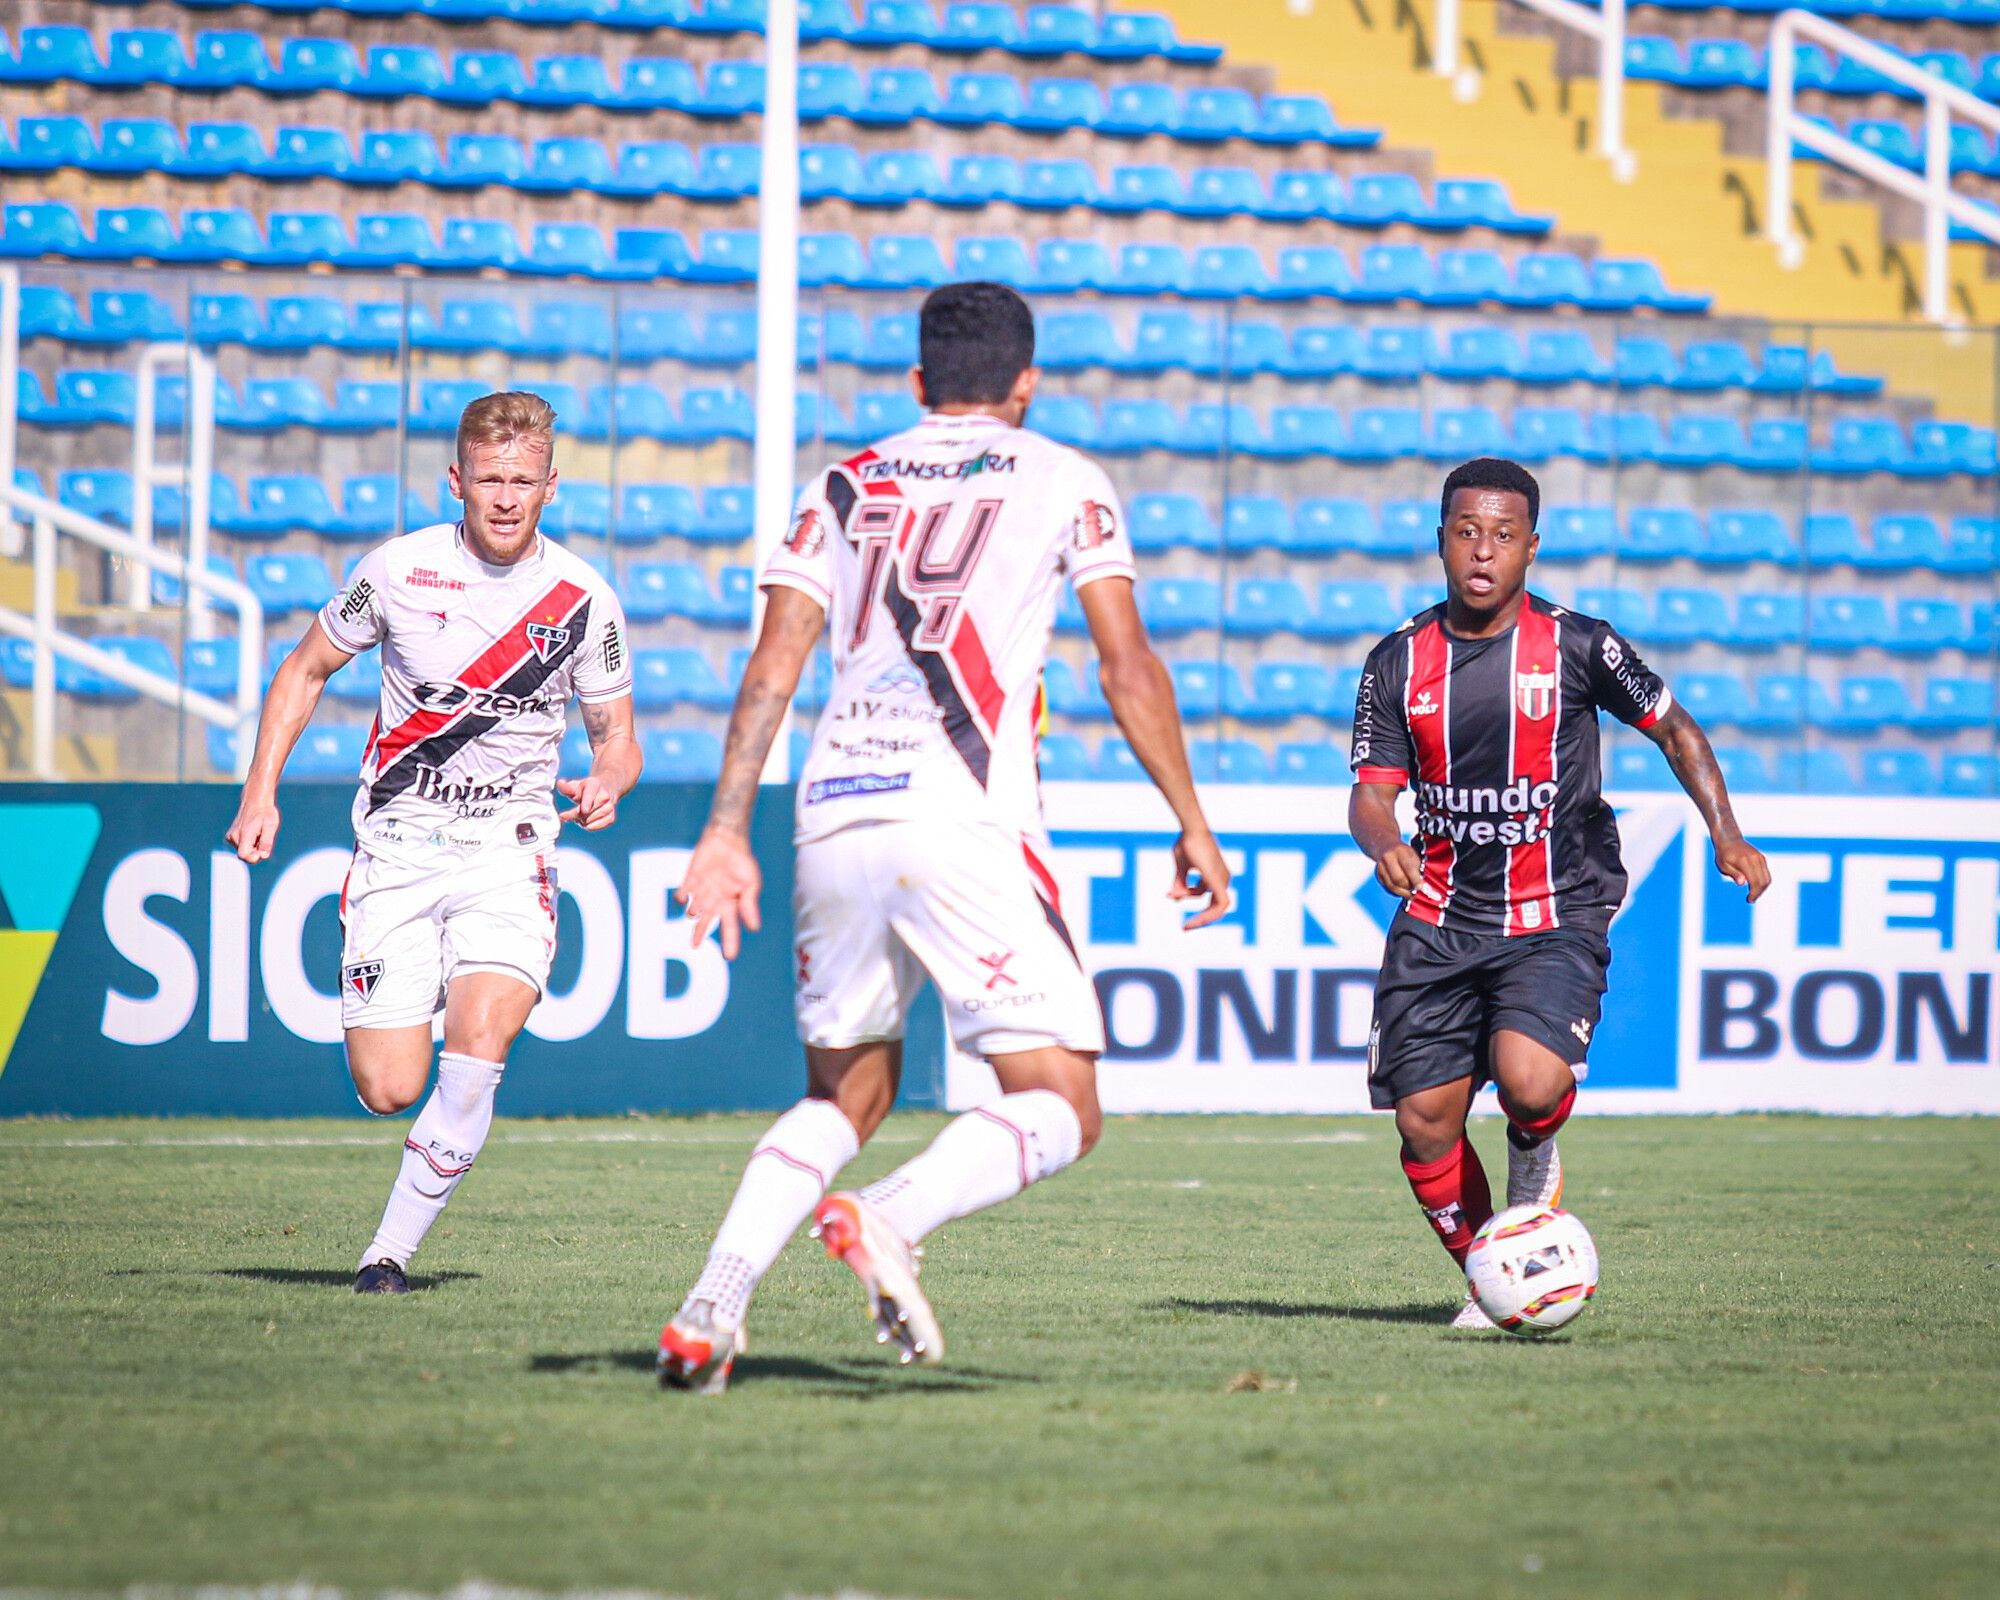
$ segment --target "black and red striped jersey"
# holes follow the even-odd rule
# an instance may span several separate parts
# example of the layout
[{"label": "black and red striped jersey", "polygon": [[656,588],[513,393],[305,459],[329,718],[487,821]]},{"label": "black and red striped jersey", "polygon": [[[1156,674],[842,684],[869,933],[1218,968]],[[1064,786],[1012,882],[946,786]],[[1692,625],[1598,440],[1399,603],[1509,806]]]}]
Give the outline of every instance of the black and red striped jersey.
[{"label": "black and red striped jersey", "polygon": [[1406,904],[1409,914],[1434,926],[1521,936],[1563,925],[1603,933],[1624,896],[1626,884],[1614,814],[1600,796],[1599,710],[1644,730],[1673,704],[1669,688],[1609,624],[1530,594],[1513,629],[1491,638],[1464,639],[1446,629],[1444,604],[1422,612],[1375,646],[1366,662],[1357,699],[1351,760],[1358,781],[1413,787],[1423,882]]}]

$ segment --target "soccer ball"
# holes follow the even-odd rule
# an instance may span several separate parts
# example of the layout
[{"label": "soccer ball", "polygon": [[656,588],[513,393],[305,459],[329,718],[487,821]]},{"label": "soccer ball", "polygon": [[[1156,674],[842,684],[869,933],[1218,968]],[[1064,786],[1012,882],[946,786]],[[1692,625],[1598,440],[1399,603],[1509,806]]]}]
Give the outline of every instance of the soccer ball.
[{"label": "soccer ball", "polygon": [[1582,1222],[1570,1213],[1554,1207],[1523,1205],[1500,1210],[1479,1229],[1467,1257],[1467,1278],[1474,1299],[1499,1328],[1525,1336],[1555,1333],[1579,1315],[1598,1286],[1599,1264],[1595,1244]]}]

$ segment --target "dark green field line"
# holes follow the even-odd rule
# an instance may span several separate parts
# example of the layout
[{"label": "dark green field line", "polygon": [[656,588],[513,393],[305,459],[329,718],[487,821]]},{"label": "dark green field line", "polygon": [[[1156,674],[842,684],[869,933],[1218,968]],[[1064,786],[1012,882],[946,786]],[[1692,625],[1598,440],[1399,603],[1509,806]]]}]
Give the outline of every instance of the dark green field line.
[{"label": "dark green field line", "polygon": [[[649,1376],[652,1341],[698,1264],[762,1118],[504,1122],[418,1262],[408,1300],[356,1299],[345,1288],[394,1170],[398,1130],[359,1122],[0,1122],[0,1591],[316,1583],[358,1593],[438,1594],[470,1579],[538,1592],[641,1590],[663,1595],[1138,1596],[1991,1596],[2000,1562],[2000,1123],[1796,1118],[1580,1120],[1563,1133],[1569,1204],[1593,1229],[1605,1262],[1599,1301],[1568,1338],[1540,1344],[1446,1331],[1455,1280],[1408,1197],[1387,1119],[1112,1119],[1102,1148],[1070,1174],[932,1238],[926,1274],[952,1353],[938,1372],[902,1372],[871,1343],[853,1280],[800,1239],[764,1285],[735,1387],[719,1400],[660,1393]],[[901,1116],[848,1176],[864,1180],[905,1158],[942,1120]],[[1497,1174],[1501,1144],[1490,1120],[1474,1133]]]}]

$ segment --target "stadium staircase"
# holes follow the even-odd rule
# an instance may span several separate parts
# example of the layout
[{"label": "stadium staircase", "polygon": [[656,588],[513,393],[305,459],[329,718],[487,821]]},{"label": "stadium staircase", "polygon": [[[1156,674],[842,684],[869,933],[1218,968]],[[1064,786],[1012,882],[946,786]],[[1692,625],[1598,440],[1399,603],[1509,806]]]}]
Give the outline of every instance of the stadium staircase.
[{"label": "stadium staircase", "polygon": [[[810,0],[805,8],[800,470],[906,422],[917,297],[946,275],[1006,278],[1035,299],[1046,378],[1034,425],[1104,456],[1127,491],[1143,613],[1172,665],[1205,779],[1335,783],[1366,645],[1437,594],[1430,540],[1439,472],[1467,454],[1508,452],[1534,464],[1547,489],[1541,590],[1611,618],[1659,657],[1743,789],[1995,793],[1993,336],[1951,338],[1910,324],[1877,204],[1801,178],[1816,243],[1799,273],[1781,276],[1745,216],[1763,185],[1725,127],[1635,82],[1627,121],[1640,175],[1619,184],[1578,131],[1593,92],[1549,41],[1475,11],[1467,35],[1490,88],[1468,107],[1426,70],[1425,8],[1174,0],[1168,16],[905,0]],[[268,671],[371,542],[453,513],[439,481],[459,408],[498,383],[537,388],[562,413],[564,486],[544,526],[615,577],[631,616],[649,778],[711,776],[750,617],[750,465],[759,0],[262,0],[22,0],[0,38],[0,248],[24,273],[18,482],[116,528],[134,518],[132,367],[151,344],[190,339],[218,362],[213,558],[275,619]],[[118,604],[130,574],[94,558],[65,567],[67,625],[214,689],[233,681],[235,638],[196,639],[167,580],[144,616]],[[239,754],[225,731],[157,714],[99,676],[64,677],[62,727],[118,737],[118,773],[222,778]],[[1094,678],[1078,610],[1064,605],[1050,677],[1050,777],[1136,777]],[[338,676],[293,775],[351,778],[375,693],[366,657]],[[1614,730],[1607,765],[1621,789],[1671,783],[1650,743]],[[185,483],[152,490],[155,525],[171,538],[186,517]],[[19,642],[0,641],[0,684],[24,688]],[[827,693],[822,660],[799,696],[809,716]],[[1865,336],[1819,318],[1896,323]],[[170,428],[189,398],[163,385]]]}]

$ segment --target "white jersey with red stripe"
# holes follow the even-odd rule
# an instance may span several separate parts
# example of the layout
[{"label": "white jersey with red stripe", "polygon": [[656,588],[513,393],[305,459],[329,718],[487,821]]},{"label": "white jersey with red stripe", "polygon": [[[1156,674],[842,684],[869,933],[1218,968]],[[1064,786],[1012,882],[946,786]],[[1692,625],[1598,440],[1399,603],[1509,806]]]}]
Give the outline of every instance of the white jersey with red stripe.
[{"label": "white jersey with red stripe", "polygon": [[993,417],[928,414],[913,427],[823,471],[802,493],[789,534],[764,566],[762,584],[798,588],[826,606],[833,662],[833,685],[799,777],[796,838],[803,844],[855,824],[916,819],[989,823],[1026,840],[1043,834],[1036,758],[1043,672],[1061,586],[1135,574],[1119,501],[1104,471],[1077,451]]},{"label": "white jersey with red stripe", "polygon": [[606,581],[584,561],[543,537],[521,562],[499,567],[479,560],[465,547],[460,524],[438,524],[389,541],[362,557],[345,588],[320,611],[319,624],[337,648],[356,654],[378,645],[383,649],[380,710],[366,747],[353,814],[357,837],[372,854],[408,859],[420,851],[545,843],[555,836],[554,793],[568,699],[601,702],[631,694],[632,678],[622,608]]}]

